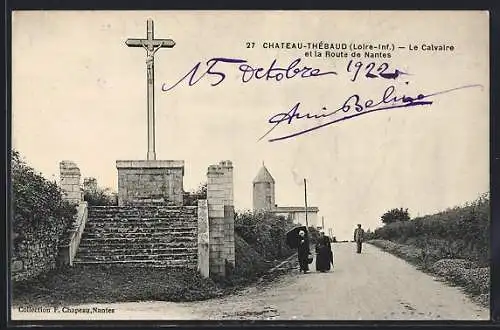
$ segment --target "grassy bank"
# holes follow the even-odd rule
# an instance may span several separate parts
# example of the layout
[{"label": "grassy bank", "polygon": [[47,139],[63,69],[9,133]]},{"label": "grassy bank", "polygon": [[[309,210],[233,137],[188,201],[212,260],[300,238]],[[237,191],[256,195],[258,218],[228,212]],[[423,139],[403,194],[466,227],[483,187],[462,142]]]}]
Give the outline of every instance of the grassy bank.
[{"label": "grassy bank", "polygon": [[31,281],[22,283],[14,283],[13,288],[13,304],[28,304],[33,305],[40,304],[59,305],[72,304],[126,302],[151,300],[170,301],[187,301],[208,299],[223,294],[222,290],[212,280],[203,278],[196,272],[191,270],[168,270],[157,268],[144,268],[109,266],[79,266],[50,272]]},{"label": "grassy bank", "polygon": [[224,278],[204,278],[194,270],[179,269],[143,268],[116,266],[81,266],[64,268],[51,271],[32,280],[13,284],[13,304],[47,305],[55,306],[91,303],[134,302],[139,301],[161,301],[182,302],[204,300],[229,294],[242,289],[263,277],[268,281],[278,277],[281,273],[274,271],[270,274],[269,270],[286,258],[275,260],[267,260],[242,238],[236,235],[235,242],[236,265],[230,277]]}]

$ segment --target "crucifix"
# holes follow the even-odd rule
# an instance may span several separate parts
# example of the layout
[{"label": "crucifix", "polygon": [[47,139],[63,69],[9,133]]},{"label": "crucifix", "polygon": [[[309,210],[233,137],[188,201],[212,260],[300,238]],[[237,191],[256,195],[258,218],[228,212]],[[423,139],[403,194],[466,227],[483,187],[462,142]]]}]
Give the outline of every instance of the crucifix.
[{"label": "crucifix", "polygon": [[175,46],[175,42],[171,39],[154,39],[154,33],[153,20],[148,18],[147,23],[147,39],[136,39],[130,38],[126,40],[126,45],[130,47],[143,47],[146,51],[147,59],[146,57],[147,71],[147,117],[148,145],[147,160],[156,160],[155,147],[155,133],[154,90],[154,54],[161,48],[172,48]]}]

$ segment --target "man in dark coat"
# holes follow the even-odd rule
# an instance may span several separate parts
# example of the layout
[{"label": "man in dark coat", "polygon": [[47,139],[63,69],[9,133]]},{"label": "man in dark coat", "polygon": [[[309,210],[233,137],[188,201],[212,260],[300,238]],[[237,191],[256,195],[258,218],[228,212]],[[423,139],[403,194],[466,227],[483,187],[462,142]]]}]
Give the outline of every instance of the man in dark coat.
[{"label": "man in dark coat", "polygon": [[300,268],[300,271],[306,273],[309,271],[309,266],[308,257],[310,253],[309,244],[309,242],[305,232],[302,230],[299,231],[298,250],[298,256]]},{"label": "man in dark coat", "polygon": [[361,224],[358,224],[357,227],[354,232],[354,241],[356,242],[357,246],[357,253],[361,253],[362,248],[362,244],[364,237],[364,231],[361,227]]},{"label": "man in dark coat", "polygon": [[331,269],[331,265],[333,265],[333,251],[332,253],[330,238],[327,236],[325,236],[323,231],[321,231],[320,236],[317,243],[315,248],[317,256],[316,257],[316,270],[322,272],[328,271]]}]

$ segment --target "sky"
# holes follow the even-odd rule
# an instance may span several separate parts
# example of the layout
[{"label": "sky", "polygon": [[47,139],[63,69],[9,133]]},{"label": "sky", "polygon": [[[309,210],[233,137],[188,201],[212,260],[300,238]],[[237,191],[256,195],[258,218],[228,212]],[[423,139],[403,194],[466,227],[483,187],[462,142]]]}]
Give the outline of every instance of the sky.
[{"label": "sky", "polygon": [[[156,38],[172,38],[176,43],[175,48],[158,50],[155,57],[156,159],[185,160],[184,190],[191,190],[206,180],[207,166],[230,159],[234,166],[235,207],[240,210],[252,208],[252,181],[264,162],[276,181],[276,203],[280,206],[300,206],[304,205],[303,178],[307,179],[308,205],[318,207],[325,220],[325,228],[332,228],[337,239],[349,239],[357,222],[372,230],[381,225],[380,216],[387,210],[397,207],[408,208],[411,216],[430,214],[473,200],[489,189],[489,72],[488,17],[486,12],[268,12],[82,11],[14,11],[12,25],[12,146],[21,153],[29,164],[50,180],[59,179],[59,161],[72,160],[79,166],[83,177],[95,177],[99,185],[117,191],[116,160],[139,160],[147,158],[147,142],[145,49],[126,47],[126,38],[146,38],[146,19],[153,18]],[[381,100],[385,90],[392,85],[398,95],[426,95],[471,84],[482,85],[431,96],[432,104],[379,111],[344,120],[292,138],[269,143],[270,138],[291,134],[357,112],[341,113],[326,118],[295,120],[280,123],[265,139],[258,139],[272,127],[268,120],[275,115],[289,112],[298,102],[300,113],[324,113],[340,108],[351,95],[356,94],[362,99]],[[207,70],[206,61],[217,57],[245,59],[250,66],[268,68],[276,58],[276,66],[285,68],[298,57],[299,65],[335,73],[314,77],[276,80],[254,79],[244,83],[237,63],[217,63],[213,70],[225,73],[226,78],[216,86],[218,75],[206,75],[191,87],[183,80],[170,91],[162,91],[162,85],[171,87],[201,61],[198,76]],[[396,48],[387,59],[357,58],[364,65],[354,82],[347,68],[350,58],[305,57],[305,49],[271,49],[262,47],[265,42],[291,42],[320,43],[394,44]],[[367,78],[363,72],[372,60],[376,70],[385,60],[391,72],[397,69],[406,73],[395,79]],[[408,50],[423,45],[454,45],[454,51]]]}]

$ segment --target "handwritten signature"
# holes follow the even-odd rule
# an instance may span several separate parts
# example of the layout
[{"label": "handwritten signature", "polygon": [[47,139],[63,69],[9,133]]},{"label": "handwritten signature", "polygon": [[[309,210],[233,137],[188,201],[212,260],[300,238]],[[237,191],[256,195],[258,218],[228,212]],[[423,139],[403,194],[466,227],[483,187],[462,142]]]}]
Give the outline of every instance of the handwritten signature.
[{"label": "handwritten signature", "polygon": [[270,81],[280,81],[284,79],[292,79],[297,77],[304,78],[317,77],[327,75],[338,75],[333,71],[321,71],[320,69],[306,66],[301,64],[302,59],[298,58],[294,60],[285,68],[277,66],[277,61],[275,58],[267,68],[259,67],[254,67],[249,64],[247,60],[242,59],[217,57],[207,61],[205,70],[199,73],[202,62],[198,62],[189,72],[169,88],[164,82],[162,85],[162,91],[166,92],[171,90],[187,79],[188,86],[193,86],[206,76],[213,76],[216,80],[211,83],[211,86],[216,86],[223,82],[226,78],[226,73],[220,70],[220,64],[216,69],[216,65],[220,63],[239,64],[238,68],[241,73],[241,81],[246,84],[253,79]]},{"label": "handwritten signature", "polygon": [[[477,84],[471,84],[428,94],[419,94],[412,97],[404,95],[397,97],[396,88],[392,85],[386,88],[380,100],[375,101],[371,99],[363,100],[358,94],[354,94],[348,97],[340,108],[332,111],[312,114],[310,113],[300,113],[299,109],[302,103],[298,102],[287,112],[279,113],[274,115],[269,118],[268,122],[273,125],[259,140],[259,141],[267,136],[279,125],[283,123],[291,124],[298,120],[306,120],[327,118],[331,118],[330,121],[302,130],[297,131],[293,133],[269,139],[268,142],[274,142],[291,138],[317,130],[335,123],[378,111],[406,108],[417,106],[431,105],[433,102],[429,98],[439,95],[463,89],[484,86]],[[337,116],[333,117],[336,113],[345,114],[344,116]],[[324,106],[323,111],[328,110]]]}]

